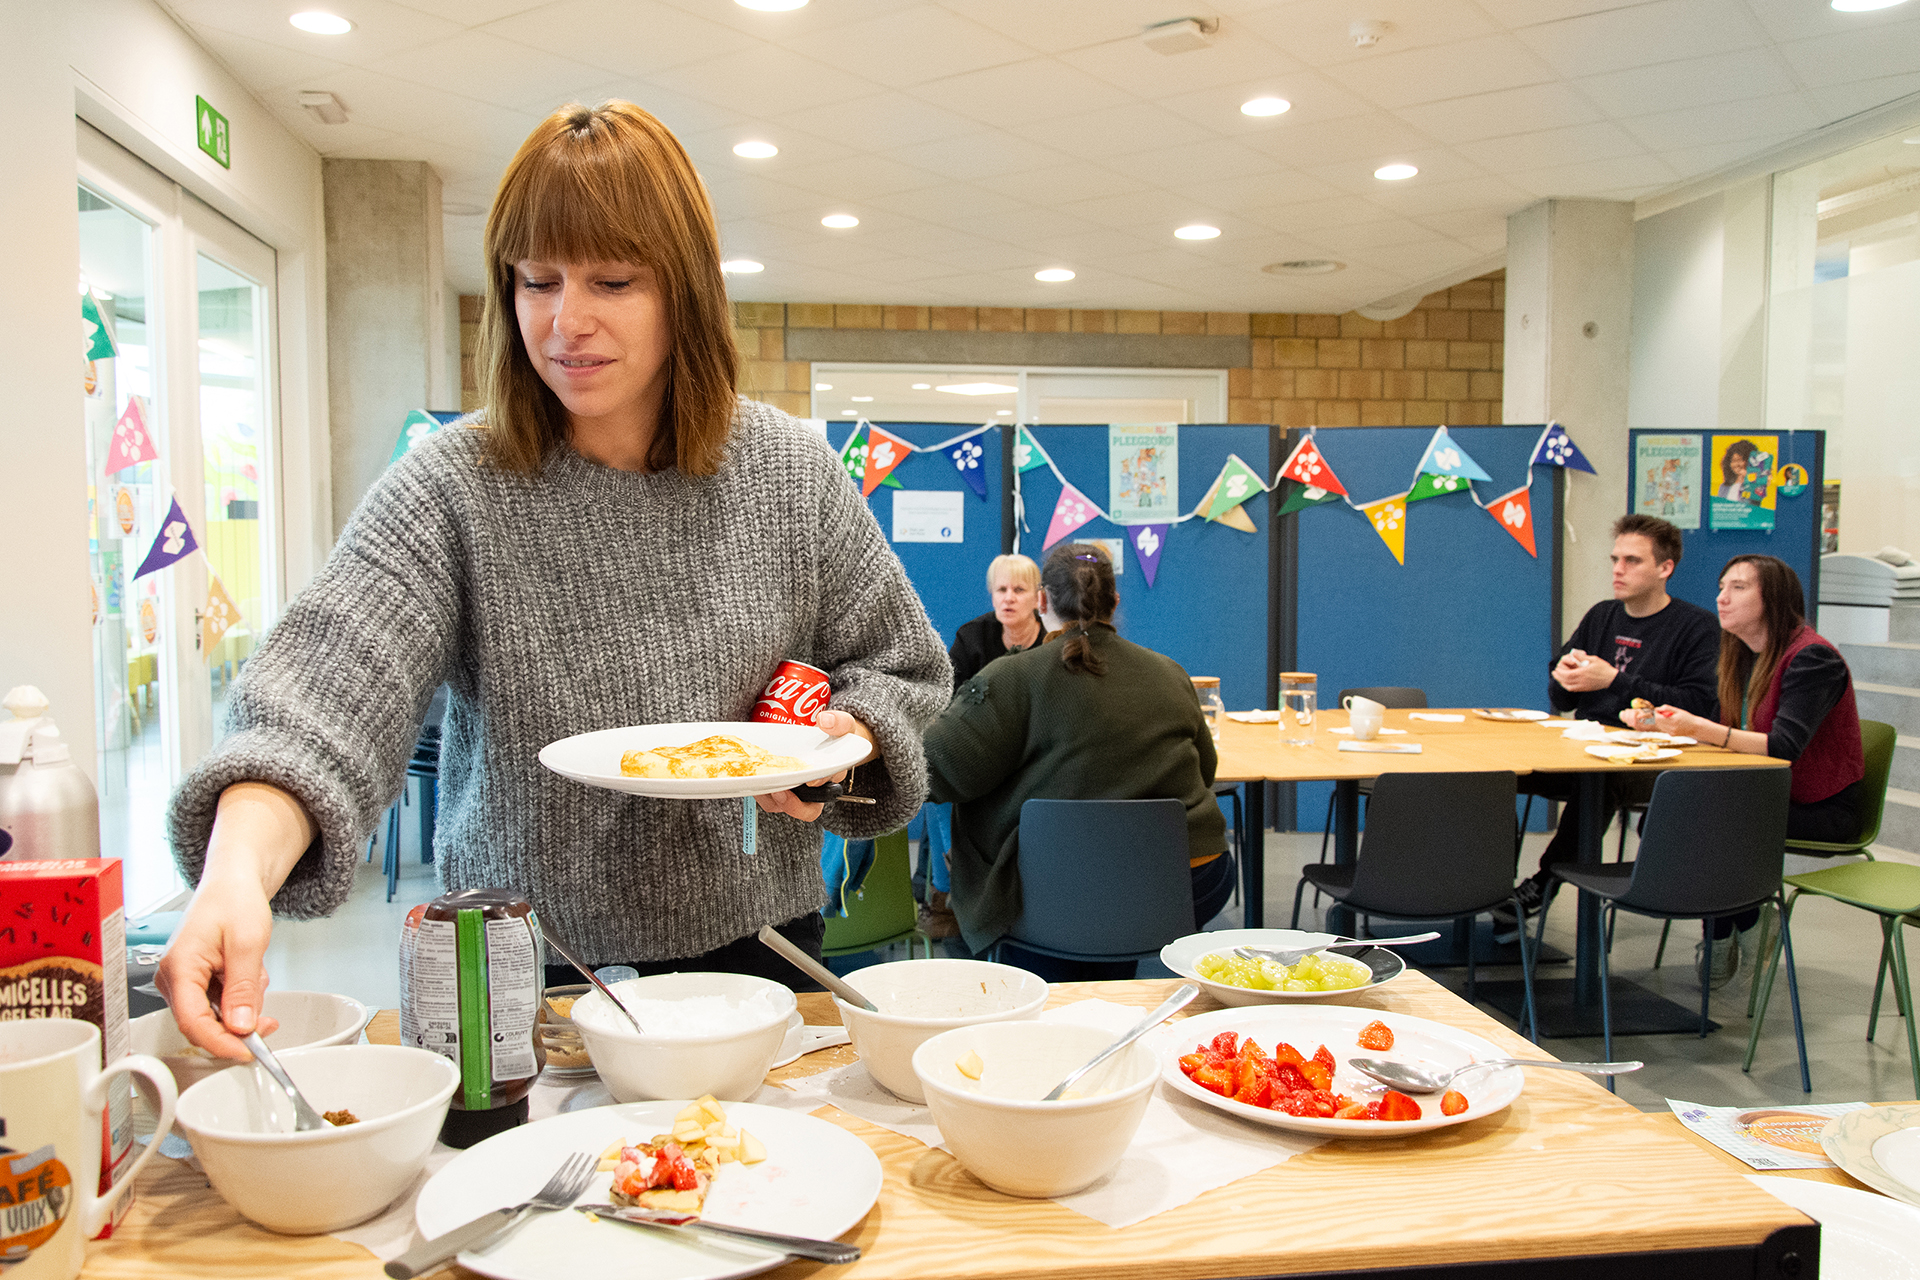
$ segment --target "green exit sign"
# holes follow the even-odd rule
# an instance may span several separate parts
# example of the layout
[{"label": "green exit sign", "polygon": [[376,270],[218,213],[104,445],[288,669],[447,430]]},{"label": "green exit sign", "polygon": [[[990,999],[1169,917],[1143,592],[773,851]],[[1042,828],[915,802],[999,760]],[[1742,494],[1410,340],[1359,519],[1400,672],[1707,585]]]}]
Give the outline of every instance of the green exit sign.
[{"label": "green exit sign", "polygon": [[196,96],[196,132],[199,149],[224,168],[231,168],[230,145],[230,127],[227,118],[216,110],[202,97]]}]

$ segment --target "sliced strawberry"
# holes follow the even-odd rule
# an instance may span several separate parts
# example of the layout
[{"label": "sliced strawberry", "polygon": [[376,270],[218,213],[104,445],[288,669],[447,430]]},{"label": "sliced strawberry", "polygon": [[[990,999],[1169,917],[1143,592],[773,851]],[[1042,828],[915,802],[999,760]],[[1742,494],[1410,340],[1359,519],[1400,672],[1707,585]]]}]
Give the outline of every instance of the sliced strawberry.
[{"label": "sliced strawberry", "polygon": [[1380,1118],[1384,1121],[1410,1121],[1419,1120],[1422,1116],[1420,1104],[1411,1097],[1394,1090],[1388,1090],[1380,1101],[1381,1111]]},{"label": "sliced strawberry", "polygon": [[1238,1034],[1231,1031],[1223,1031],[1215,1036],[1211,1044],[1212,1051],[1232,1057],[1238,1054]]},{"label": "sliced strawberry", "polygon": [[1441,1109],[1444,1116],[1452,1116],[1461,1114],[1468,1110],[1469,1104],[1467,1099],[1460,1093],[1454,1090],[1447,1090],[1441,1101]]},{"label": "sliced strawberry", "polygon": [[1283,1063],[1276,1068],[1272,1076],[1273,1087],[1277,1093],[1289,1093],[1313,1087],[1303,1073],[1302,1066],[1287,1063]]},{"label": "sliced strawberry", "polygon": [[1382,1102],[1376,1100],[1366,1104],[1366,1118],[1377,1121],[1382,1119]]},{"label": "sliced strawberry", "polygon": [[1273,1055],[1275,1060],[1296,1065],[1306,1059],[1299,1051],[1289,1044],[1282,1042],[1277,1044]]},{"label": "sliced strawberry", "polygon": [[1394,1034],[1389,1026],[1378,1020],[1374,1020],[1363,1027],[1358,1036],[1358,1043],[1360,1047],[1376,1051],[1390,1050],[1394,1044]]},{"label": "sliced strawberry", "polygon": [[1301,1063],[1298,1069],[1315,1090],[1330,1091],[1332,1080],[1332,1071],[1317,1058]]},{"label": "sliced strawberry", "polygon": [[1228,1069],[1208,1063],[1192,1074],[1193,1083],[1226,1097],[1232,1094],[1235,1083],[1234,1076]]},{"label": "sliced strawberry", "polygon": [[699,1188],[699,1173],[691,1163],[683,1158],[674,1162],[671,1172],[673,1188],[678,1191],[692,1191]]},{"label": "sliced strawberry", "polygon": [[1309,1089],[1301,1089],[1292,1092],[1276,1095],[1272,1108],[1297,1117],[1311,1117],[1316,1114],[1313,1105],[1313,1091]]},{"label": "sliced strawberry", "polygon": [[1314,1089],[1310,1095],[1310,1104],[1313,1115],[1323,1118],[1331,1118],[1336,1115],[1339,1108],[1334,1095],[1324,1089]]},{"label": "sliced strawberry", "polygon": [[1253,1080],[1237,1089],[1232,1099],[1253,1107],[1268,1108],[1273,1100],[1272,1081],[1262,1073],[1255,1073]]},{"label": "sliced strawberry", "polygon": [[1268,1061],[1268,1056],[1250,1036],[1241,1043],[1238,1056],[1241,1061]]},{"label": "sliced strawberry", "polygon": [[1322,1044],[1313,1056],[1312,1060],[1322,1063],[1330,1074],[1335,1070],[1335,1059],[1326,1045]]},{"label": "sliced strawberry", "polygon": [[1370,1114],[1368,1103],[1349,1102],[1334,1113],[1334,1118],[1351,1120],[1356,1119],[1377,1119],[1377,1116]]},{"label": "sliced strawberry", "polygon": [[1200,1052],[1196,1052],[1181,1057],[1177,1060],[1184,1073],[1190,1077],[1200,1068],[1205,1065],[1207,1060],[1206,1055]]}]

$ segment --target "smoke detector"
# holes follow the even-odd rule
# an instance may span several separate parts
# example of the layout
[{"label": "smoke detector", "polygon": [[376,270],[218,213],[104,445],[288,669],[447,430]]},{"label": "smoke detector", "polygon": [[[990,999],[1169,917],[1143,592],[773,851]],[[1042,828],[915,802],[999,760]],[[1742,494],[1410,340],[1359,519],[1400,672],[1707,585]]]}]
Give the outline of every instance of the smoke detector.
[{"label": "smoke detector", "polygon": [[346,123],[348,119],[347,111],[333,93],[320,91],[300,91],[298,95],[298,104],[323,124],[334,125]]},{"label": "smoke detector", "polygon": [[1141,39],[1146,46],[1158,53],[1169,56],[1210,47],[1212,36],[1218,30],[1219,22],[1218,18],[1183,18],[1151,25],[1142,32]]},{"label": "smoke detector", "polygon": [[1364,49],[1374,47],[1388,33],[1393,29],[1392,24],[1384,21],[1371,19],[1358,19],[1351,23],[1348,34],[1356,47]]}]

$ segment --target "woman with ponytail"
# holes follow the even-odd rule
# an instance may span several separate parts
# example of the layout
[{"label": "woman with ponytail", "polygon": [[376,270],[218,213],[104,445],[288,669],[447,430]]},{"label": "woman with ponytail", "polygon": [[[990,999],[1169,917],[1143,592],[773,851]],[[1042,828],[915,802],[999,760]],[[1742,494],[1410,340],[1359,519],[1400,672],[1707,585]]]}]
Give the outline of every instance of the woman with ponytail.
[{"label": "woman with ponytail", "polygon": [[[1018,832],[1021,807],[1027,799],[1180,799],[1188,810],[1188,861],[1193,878],[1197,930],[1222,908],[1231,894],[1234,866],[1225,850],[1224,819],[1211,790],[1217,762],[1214,745],[1186,672],[1173,660],[1120,638],[1112,622],[1119,603],[1113,568],[1103,548],[1074,542],[1054,547],[1042,569],[1038,604],[1049,630],[1045,643],[993,661],[960,687],[948,709],[925,737],[932,798],[954,803],[950,900],[967,946],[981,951],[1004,934],[1018,914]],[[1045,972],[1066,962],[1023,956],[1025,965],[1056,979],[1125,974]]]}]

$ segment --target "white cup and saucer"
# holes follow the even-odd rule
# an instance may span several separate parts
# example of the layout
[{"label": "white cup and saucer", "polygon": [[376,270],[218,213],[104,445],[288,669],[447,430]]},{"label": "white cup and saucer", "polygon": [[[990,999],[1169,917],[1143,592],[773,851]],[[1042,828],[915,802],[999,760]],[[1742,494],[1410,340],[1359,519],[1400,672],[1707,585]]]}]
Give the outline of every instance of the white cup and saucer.
[{"label": "white cup and saucer", "polygon": [[1343,707],[1348,713],[1352,737],[1358,741],[1371,741],[1379,735],[1382,727],[1385,708],[1382,703],[1357,695],[1349,695],[1342,700]]}]

